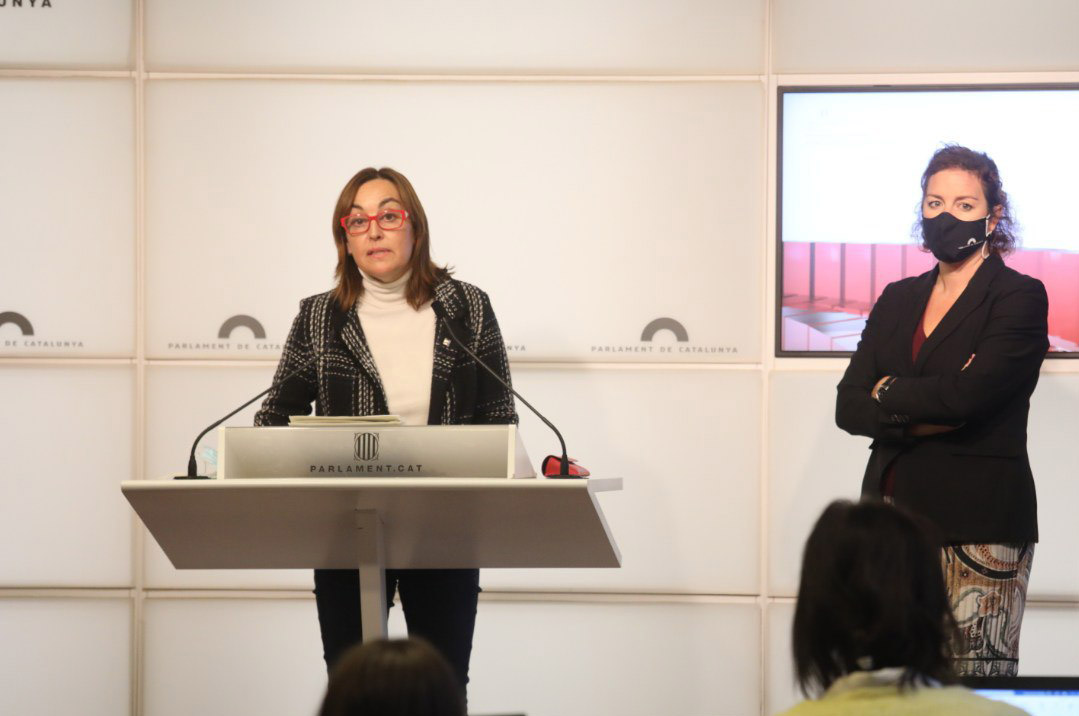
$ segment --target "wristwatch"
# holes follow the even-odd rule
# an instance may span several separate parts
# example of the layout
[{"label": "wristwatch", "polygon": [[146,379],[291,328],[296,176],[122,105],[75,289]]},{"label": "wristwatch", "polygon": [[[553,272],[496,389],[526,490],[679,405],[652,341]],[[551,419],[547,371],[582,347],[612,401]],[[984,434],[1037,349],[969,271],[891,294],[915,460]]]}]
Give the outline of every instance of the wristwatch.
[{"label": "wristwatch", "polygon": [[882,401],[882,398],[886,391],[889,389],[896,379],[896,376],[889,376],[876,390],[873,397],[879,405]]}]

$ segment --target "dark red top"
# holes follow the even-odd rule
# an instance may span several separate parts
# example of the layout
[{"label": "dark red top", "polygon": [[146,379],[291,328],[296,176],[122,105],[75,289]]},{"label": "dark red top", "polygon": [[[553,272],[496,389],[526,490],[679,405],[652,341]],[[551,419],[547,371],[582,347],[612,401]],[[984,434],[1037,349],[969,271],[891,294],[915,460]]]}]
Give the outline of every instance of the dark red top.
[{"label": "dark red top", "polygon": [[918,354],[927,337],[924,328],[924,314],[919,322],[913,337],[912,346],[912,363],[916,362]]},{"label": "dark red top", "polygon": [[[924,328],[924,312],[922,318],[919,322],[912,338],[912,363],[916,361],[919,352],[927,338]],[[882,484],[882,495],[889,497],[894,496],[895,467],[893,462],[886,471]]]}]

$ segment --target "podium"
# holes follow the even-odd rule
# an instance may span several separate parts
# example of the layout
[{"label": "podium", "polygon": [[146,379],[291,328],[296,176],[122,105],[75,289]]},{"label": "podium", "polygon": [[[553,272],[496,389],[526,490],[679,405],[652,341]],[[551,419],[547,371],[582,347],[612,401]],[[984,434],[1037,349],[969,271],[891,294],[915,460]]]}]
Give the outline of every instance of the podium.
[{"label": "podium", "polygon": [[311,477],[190,480],[143,480],[122,482],[122,492],[176,568],[286,569],[301,568],[360,568],[362,629],[364,641],[386,637],[385,568],[612,568],[621,566],[621,556],[598,503],[597,493],[622,489],[622,478],[563,480],[456,477],[400,478]]}]

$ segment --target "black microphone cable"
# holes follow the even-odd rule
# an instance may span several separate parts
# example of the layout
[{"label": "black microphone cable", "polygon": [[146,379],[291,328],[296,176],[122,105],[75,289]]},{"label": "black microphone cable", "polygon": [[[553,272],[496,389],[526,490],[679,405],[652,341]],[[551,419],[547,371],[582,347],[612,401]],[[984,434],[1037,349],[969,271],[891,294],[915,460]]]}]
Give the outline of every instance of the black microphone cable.
[{"label": "black microphone cable", "polygon": [[546,424],[557,436],[561,446],[560,467],[559,474],[546,477],[562,479],[582,479],[581,475],[573,475],[569,473],[569,460],[565,442],[559,430],[544,416],[515,390],[481,359],[463,342],[456,336],[442,309],[435,304],[431,304],[451,339],[470,356]]}]

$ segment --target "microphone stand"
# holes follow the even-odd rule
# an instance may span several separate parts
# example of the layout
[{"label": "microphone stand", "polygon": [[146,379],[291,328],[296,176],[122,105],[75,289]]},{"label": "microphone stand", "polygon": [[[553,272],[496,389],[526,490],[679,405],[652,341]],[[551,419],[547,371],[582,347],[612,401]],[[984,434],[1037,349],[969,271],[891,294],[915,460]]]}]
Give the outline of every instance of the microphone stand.
[{"label": "microphone stand", "polygon": [[197,474],[197,466],[195,454],[199,441],[209,432],[220,425],[225,421],[267,394],[276,387],[280,386],[310,366],[317,359],[319,354],[317,353],[299,367],[279,381],[275,381],[268,388],[204,429],[196,438],[191,448],[186,475],[175,475],[173,479],[182,480],[211,479],[207,476]]},{"label": "microphone stand", "polygon": [[579,475],[574,475],[569,472],[569,460],[565,442],[559,430],[544,416],[500,376],[474,353],[468,346],[457,337],[445,315],[441,311],[437,311],[438,315],[451,339],[527,407],[556,434],[561,446],[560,466],[559,475],[546,476],[553,479],[584,479]]}]

